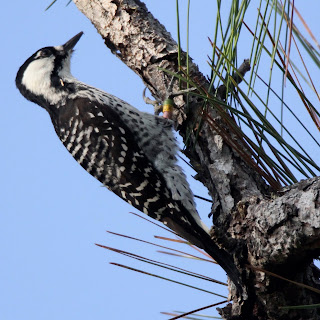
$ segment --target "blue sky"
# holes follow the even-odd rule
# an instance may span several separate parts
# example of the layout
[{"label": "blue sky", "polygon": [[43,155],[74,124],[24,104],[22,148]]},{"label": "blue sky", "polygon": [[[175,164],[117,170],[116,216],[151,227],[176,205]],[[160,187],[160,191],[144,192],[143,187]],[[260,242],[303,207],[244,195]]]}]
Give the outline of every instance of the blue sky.
[{"label": "blue sky", "polygon": [[[100,183],[83,170],[69,154],[57,137],[47,113],[42,109],[24,99],[15,88],[14,79],[19,66],[39,48],[50,45],[61,45],[81,30],[85,33],[77,45],[72,64],[73,74],[82,81],[105,90],[145,111],[152,111],[150,107],[144,105],[141,97],[144,86],[140,79],[119,60],[113,56],[87,18],[72,4],[65,8],[66,1],[59,0],[49,11],[43,11],[51,1],[5,1],[5,8],[0,13],[2,45],[1,56],[2,65],[1,94],[4,98],[1,111],[0,125],[2,145],[1,169],[0,236],[0,298],[0,318],[5,320],[104,319],[156,319],[167,319],[159,312],[178,310],[189,311],[224,299],[118,268],[108,263],[114,261],[163,275],[223,294],[228,294],[224,287],[205,283],[163,271],[98,248],[95,243],[105,244],[171,263],[224,280],[224,272],[218,267],[207,263],[166,257],[157,253],[155,248],[109,235],[105,231],[110,230],[155,242],[153,235],[169,235],[158,228],[131,215],[130,211],[138,212],[102,187]],[[191,55],[205,74],[211,73],[206,61],[211,52],[207,37],[213,34],[215,11],[211,1],[205,1],[205,10],[192,6],[190,46]],[[145,1],[148,7],[176,38],[175,1]],[[317,16],[319,10],[299,8],[309,18],[308,23],[318,37]],[[207,197],[205,189],[191,178],[192,173],[186,167],[194,193]],[[209,208],[207,204],[198,200],[198,210],[205,221]],[[243,43],[245,49],[241,54],[240,61],[250,55],[249,44]],[[182,7],[182,18],[186,9]]]}]

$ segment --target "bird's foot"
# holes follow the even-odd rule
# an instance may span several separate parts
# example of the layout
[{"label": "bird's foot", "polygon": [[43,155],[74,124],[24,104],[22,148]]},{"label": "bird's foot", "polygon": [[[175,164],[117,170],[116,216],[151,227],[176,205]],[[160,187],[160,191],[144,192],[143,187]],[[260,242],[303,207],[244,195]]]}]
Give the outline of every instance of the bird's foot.
[{"label": "bird's foot", "polygon": [[164,82],[166,85],[166,89],[165,100],[161,101],[157,99],[153,100],[145,96],[146,90],[147,88],[144,89],[143,94],[143,98],[145,102],[145,103],[150,104],[154,106],[154,115],[159,115],[162,111],[163,115],[163,118],[172,119],[173,114],[174,102],[173,100],[175,97],[189,93],[195,90],[197,88],[190,88],[182,90],[177,91],[173,91],[173,88],[174,80],[176,80],[176,77],[172,76],[168,85],[163,73],[163,78]]}]

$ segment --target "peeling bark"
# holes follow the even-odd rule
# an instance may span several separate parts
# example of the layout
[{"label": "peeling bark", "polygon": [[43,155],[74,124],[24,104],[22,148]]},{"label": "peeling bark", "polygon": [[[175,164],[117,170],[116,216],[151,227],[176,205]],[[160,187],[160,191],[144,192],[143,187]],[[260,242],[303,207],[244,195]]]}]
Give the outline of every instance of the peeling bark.
[{"label": "peeling bark", "polygon": [[[271,199],[252,198],[245,203],[239,201],[228,230],[232,237],[244,241],[246,248],[246,257],[236,257],[240,259],[246,258],[249,265],[261,268],[294,281],[309,285],[314,288],[320,289],[319,270],[313,263],[313,259],[320,256],[320,177],[302,181],[289,187],[285,188],[278,193],[273,195]],[[319,303],[319,294],[279,279],[268,275],[263,272],[254,272],[248,267],[245,275],[249,298],[245,301],[234,301],[232,308],[227,309],[236,311],[230,313],[222,311],[226,319],[238,319],[235,314],[242,315],[252,311],[252,319],[320,319],[320,311],[313,309],[306,311],[297,310],[289,312],[285,310],[281,311],[279,307],[283,306],[313,304]]]},{"label": "peeling bark", "polygon": [[[318,303],[319,296],[315,293],[249,268],[245,265],[260,267],[288,278],[319,288],[319,271],[311,262],[319,255],[320,241],[320,195],[320,179],[316,178],[304,181],[282,190],[278,193],[270,193],[270,189],[258,174],[242,160],[236,152],[229,147],[223,139],[206,121],[197,139],[191,136],[195,145],[187,149],[185,153],[198,173],[197,177],[207,188],[213,200],[212,212],[214,225],[212,236],[220,246],[234,256],[234,260],[242,275],[242,282],[246,284],[245,292],[249,295],[238,296],[230,291],[234,302],[220,311],[225,319],[320,319],[316,309],[309,311],[289,311],[277,309],[279,306]],[[160,67],[177,73],[178,67],[178,48],[176,43],[164,27],[147,9],[144,3],[138,0],[73,0],[78,8],[88,17],[104,40],[109,49],[140,77],[156,99],[164,100],[167,88]],[[175,121],[179,124],[180,133],[185,140],[188,132],[195,132],[194,121],[201,111],[201,101],[190,98],[188,114],[184,108],[184,100],[180,97],[175,99],[177,107],[174,112]],[[206,85],[206,80],[190,58],[190,77]],[[214,110],[209,110],[210,116],[217,121],[221,121]],[[186,61],[186,55],[182,51],[182,59]],[[174,84],[174,90],[178,90],[178,84]]]}]

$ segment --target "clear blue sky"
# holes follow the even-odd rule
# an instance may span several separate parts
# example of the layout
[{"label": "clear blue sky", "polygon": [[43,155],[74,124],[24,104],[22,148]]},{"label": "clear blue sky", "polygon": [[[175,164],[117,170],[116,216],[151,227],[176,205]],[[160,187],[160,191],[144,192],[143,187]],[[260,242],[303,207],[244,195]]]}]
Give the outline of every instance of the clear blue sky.
[{"label": "clear blue sky", "polygon": [[[51,1],[5,1],[0,14],[2,46],[1,51],[1,90],[2,102],[0,122],[2,149],[0,161],[1,194],[0,209],[0,319],[8,320],[103,319],[121,320],[167,319],[159,311],[190,310],[221,301],[221,298],[118,268],[108,263],[114,261],[163,275],[223,294],[228,294],[224,287],[190,279],[154,268],[96,247],[94,243],[105,244],[171,263],[224,280],[224,273],[218,266],[160,255],[154,248],[110,235],[104,231],[109,230],[153,241],[153,235],[170,235],[129,214],[130,211],[138,212],[102,187],[100,183],[83,170],[69,154],[57,137],[47,113],[39,107],[25,100],[16,89],[14,81],[17,70],[24,61],[39,48],[50,45],[60,45],[80,31],[85,32],[76,48],[72,65],[73,74],[82,81],[105,90],[144,110],[152,110],[144,105],[141,96],[144,87],[140,79],[119,60],[110,53],[92,25],[72,3],[65,8],[66,1],[60,0],[48,11],[43,11]],[[194,1],[192,8],[190,45],[191,55],[204,73],[209,75],[210,71],[206,61],[211,52],[207,37],[213,34],[215,11],[211,1],[204,1],[202,8]],[[146,1],[148,7],[176,38],[175,1]],[[318,37],[318,21],[319,3],[318,9],[298,8],[309,18],[308,22]],[[198,201],[198,210],[205,221],[210,208],[206,203]],[[206,197],[206,190],[190,178],[193,192]],[[241,55],[240,61],[250,55],[249,43]],[[183,8],[182,17],[186,16]]]}]

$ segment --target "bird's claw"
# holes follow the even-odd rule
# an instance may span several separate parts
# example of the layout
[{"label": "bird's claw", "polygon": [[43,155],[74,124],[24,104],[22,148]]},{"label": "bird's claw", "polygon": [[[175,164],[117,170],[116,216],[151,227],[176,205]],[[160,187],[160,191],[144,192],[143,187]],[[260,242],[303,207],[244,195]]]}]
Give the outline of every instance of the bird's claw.
[{"label": "bird's claw", "polygon": [[163,108],[162,103],[162,102],[157,100],[153,100],[145,96],[147,87],[145,87],[143,91],[143,99],[146,104],[148,104],[153,105],[154,109],[154,113],[155,115],[159,115],[162,111]]},{"label": "bird's claw", "polygon": [[143,91],[143,100],[144,100],[146,104],[150,104],[154,106],[154,114],[159,115],[162,111],[163,113],[163,117],[166,118],[171,119],[172,117],[173,106],[174,106],[173,98],[193,91],[197,88],[190,88],[182,90],[176,91],[174,93],[173,88],[174,82],[176,78],[175,76],[172,76],[168,85],[167,80],[164,76],[164,72],[162,75],[163,76],[163,80],[166,86],[166,92],[164,101],[154,100],[151,99],[145,96],[147,87]]}]

